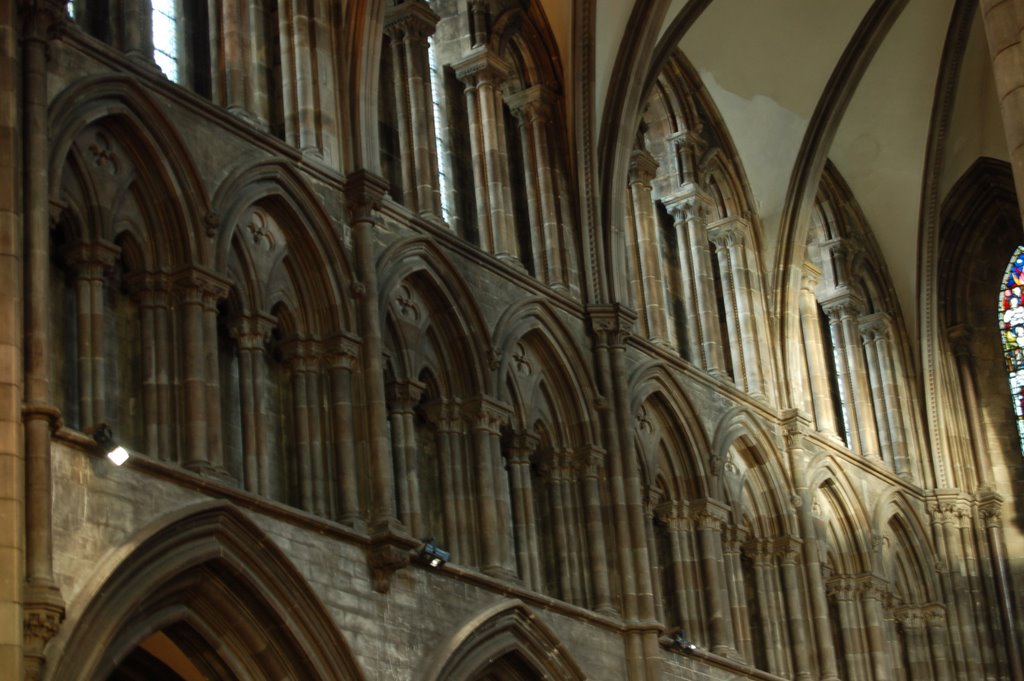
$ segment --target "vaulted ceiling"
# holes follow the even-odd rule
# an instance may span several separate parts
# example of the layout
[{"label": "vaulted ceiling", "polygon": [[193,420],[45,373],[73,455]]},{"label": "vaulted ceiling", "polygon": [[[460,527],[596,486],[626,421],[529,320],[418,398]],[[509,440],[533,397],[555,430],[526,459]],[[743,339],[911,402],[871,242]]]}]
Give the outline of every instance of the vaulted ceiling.
[{"label": "vaulted ceiling", "polygon": [[[622,83],[631,78],[650,80],[667,51],[678,47],[699,73],[732,138],[759,213],[765,246],[764,261],[771,277],[784,267],[788,247],[810,214],[800,206],[813,196],[824,159],[830,160],[851,188],[887,263],[910,337],[917,339],[922,277],[919,268],[923,245],[923,191],[934,186],[939,201],[978,157],[1008,158],[982,18],[971,0],[610,0],[542,0],[561,53],[570,97],[590,93],[594,129],[603,133],[601,144],[616,144],[612,118],[623,119],[637,112],[643,93]],[[929,149],[935,149],[933,115],[944,72],[958,59],[960,64],[946,101],[941,153],[929,160]],[[583,40],[591,40],[592,65],[580,65]],[[594,18],[580,20],[588,7]]]}]

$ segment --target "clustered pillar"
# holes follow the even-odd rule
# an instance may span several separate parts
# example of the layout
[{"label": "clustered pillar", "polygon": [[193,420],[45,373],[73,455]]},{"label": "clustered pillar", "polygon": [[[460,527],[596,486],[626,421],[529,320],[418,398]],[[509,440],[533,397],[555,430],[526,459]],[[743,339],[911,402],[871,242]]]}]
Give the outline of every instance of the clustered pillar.
[{"label": "clustered pillar", "polygon": [[406,0],[387,9],[384,31],[389,38],[394,75],[395,96],[401,152],[403,191],[402,203],[415,212],[437,216],[441,215],[441,201],[438,180],[438,163],[434,149],[435,129],[433,98],[429,67],[428,39],[434,32],[439,18],[425,0]]},{"label": "clustered pillar", "polygon": [[501,87],[510,72],[510,67],[501,58],[485,47],[475,48],[469,56],[453,65],[458,78],[464,83],[473,163],[473,175],[476,200],[476,214],[480,224],[481,244],[485,250],[511,263],[520,263],[509,180],[507,140],[505,128]]}]

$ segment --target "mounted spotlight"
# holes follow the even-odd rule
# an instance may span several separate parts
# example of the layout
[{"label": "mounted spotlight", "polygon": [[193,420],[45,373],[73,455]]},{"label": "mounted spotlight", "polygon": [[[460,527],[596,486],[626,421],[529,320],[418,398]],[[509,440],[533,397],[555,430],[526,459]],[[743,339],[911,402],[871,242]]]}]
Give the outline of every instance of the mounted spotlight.
[{"label": "mounted spotlight", "polygon": [[697,650],[698,646],[690,640],[682,630],[680,630],[671,638],[670,649],[682,652],[692,652]]},{"label": "mounted spotlight", "polygon": [[432,568],[439,568],[449,561],[451,556],[451,553],[435,545],[432,537],[425,540],[422,546],[419,550],[418,556],[420,560]]},{"label": "mounted spotlight", "polygon": [[128,450],[119,444],[114,437],[112,430],[109,425],[105,423],[101,423],[93,429],[92,436],[99,450],[112,462],[118,466],[123,465],[130,457]]}]

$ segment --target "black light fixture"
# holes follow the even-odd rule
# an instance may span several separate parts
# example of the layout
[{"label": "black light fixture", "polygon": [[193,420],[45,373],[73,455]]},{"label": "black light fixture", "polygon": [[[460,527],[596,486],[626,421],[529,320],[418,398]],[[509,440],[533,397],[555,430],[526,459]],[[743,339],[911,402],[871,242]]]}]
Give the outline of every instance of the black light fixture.
[{"label": "black light fixture", "polygon": [[433,536],[425,540],[419,551],[418,556],[420,560],[432,568],[440,568],[451,559],[451,553],[437,546],[434,542]]},{"label": "black light fixture", "polygon": [[669,644],[669,648],[675,651],[689,653],[697,650],[698,646],[687,637],[684,631],[680,630],[671,637]]},{"label": "black light fixture", "polygon": [[92,436],[102,454],[108,458],[111,462],[118,466],[123,465],[130,457],[128,450],[117,442],[109,425],[105,423],[101,423],[92,429]]}]

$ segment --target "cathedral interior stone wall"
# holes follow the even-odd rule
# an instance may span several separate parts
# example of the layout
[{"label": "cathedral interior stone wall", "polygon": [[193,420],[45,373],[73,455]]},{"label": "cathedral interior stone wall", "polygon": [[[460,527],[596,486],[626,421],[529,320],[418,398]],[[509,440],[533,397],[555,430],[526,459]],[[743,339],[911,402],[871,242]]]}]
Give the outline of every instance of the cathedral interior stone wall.
[{"label": "cathedral interior stone wall", "polygon": [[[669,3],[637,3],[618,41],[597,32],[604,3],[582,0],[561,13],[535,0],[122,0],[23,0],[0,10],[0,225],[3,278],[0,553],[0,650],[19,680],[166,681],[269,679],[560,680],[774,679],[876,681],[1023,679],[1021,448],[995,312],[1000,278],[1022,240],[1014,157],[978,156],[942,196],[929,194],[942,169],[925,168],[916,262],[893,261],[885,235],[827,149],[801,159],[783,228],[767,215],[742,153],[755,131],[732,129],[713,73],[652,33]],[[944,69],[955,69],[969,27],[1000,33],[989,2],[954,5]],[[905,3],[874,3],[851,46],[875,44]],[[596,50],[621,50],[623,60],[602,101],[594,92]],[[909,266],[923,282],[912,316],[896,282]],[[131,453],[123,467],[103,458],[101,424]],[[688,3],[666,32],[682,32],[704,3]],[[941,151],[945,105],[929,143]],[[437,547],[445,560],[433,567],[424,549]],[[1006,137],[1017,134],[1004,103]],[[1007,88],[995,57],[996,89]]]}]

